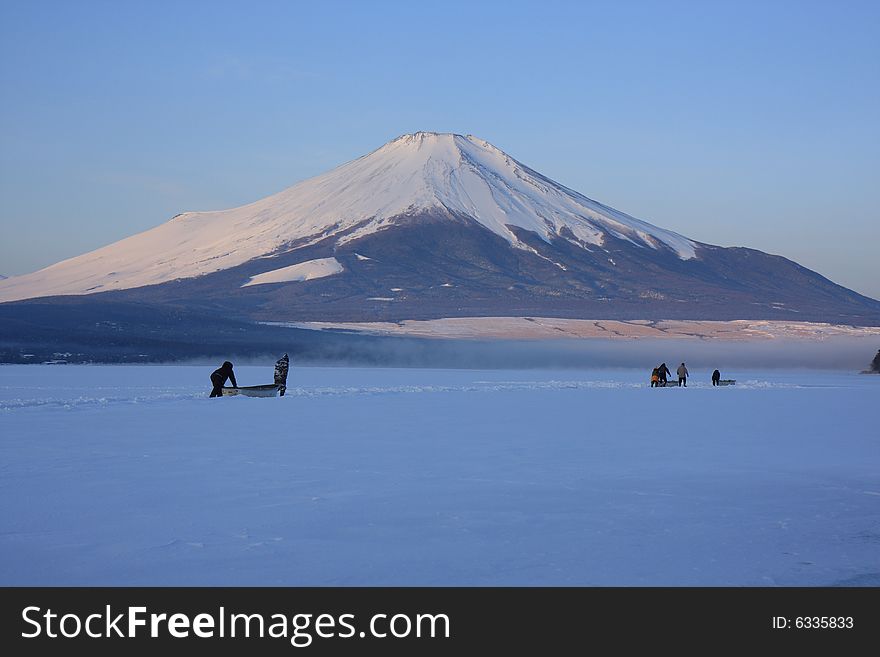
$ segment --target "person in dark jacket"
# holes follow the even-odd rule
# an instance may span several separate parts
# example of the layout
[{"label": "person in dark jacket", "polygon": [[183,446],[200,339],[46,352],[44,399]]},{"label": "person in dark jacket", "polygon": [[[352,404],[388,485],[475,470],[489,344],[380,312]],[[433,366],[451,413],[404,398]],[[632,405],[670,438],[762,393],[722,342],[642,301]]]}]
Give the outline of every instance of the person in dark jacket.
[{"label": "person in dark jacket", "polygon": [[274,379],[274,383],[279,386],[279,390],[280,396],[284,396],[286,389],[286,385],[289,367],[289,361],[288,354],[285,353],[275,364]]},{"label": "person in dark jacket", "polygon": [[686,380],[689,374],[684,362],[682,362],[680,366],[677,368],[678,384],[679,387],[686,386]]},{"label": "person in dark jacket", "polygon": [[666,386],[668,381],[667,377],[671,375],[670,371],[664,362],[660,365],[658,369],[659,379],[659,384],[662,388]]},{"label": "person in dark jacket", "polygon": [[712,374],[711,378],[713,387],[714,386],[718,386],[721,377],[719,369],[715,369]]},{"label": "person in dark jacket", "polygon": [[233,370],[233,364],[226,360],[220,367],[212,373],[210,377],[213,387],[210,397],[222,397],[222,389],[227,380],[231,380],[232,387],[238,387]]}]

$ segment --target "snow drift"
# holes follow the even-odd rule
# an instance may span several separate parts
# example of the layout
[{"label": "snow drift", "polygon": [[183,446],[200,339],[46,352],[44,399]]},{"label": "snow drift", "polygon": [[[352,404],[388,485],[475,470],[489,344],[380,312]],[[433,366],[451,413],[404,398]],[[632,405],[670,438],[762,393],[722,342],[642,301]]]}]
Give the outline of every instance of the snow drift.
[{"label": "snow drift", "polygon": [[308,261],[266,272],[252,277],[243,287],[262,284],[312,280],[340,273],[345,269],[335,258],[322,258]]}]

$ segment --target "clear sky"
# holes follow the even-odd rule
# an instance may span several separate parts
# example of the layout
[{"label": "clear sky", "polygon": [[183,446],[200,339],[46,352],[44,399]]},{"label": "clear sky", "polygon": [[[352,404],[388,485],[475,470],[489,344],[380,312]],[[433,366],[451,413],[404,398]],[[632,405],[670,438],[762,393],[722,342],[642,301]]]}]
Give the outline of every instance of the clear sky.
[{"label": "clear sky", "polygon": [[53,2],[0,0],[0,275],[25,273],[160,224],[183,210],[223,209],[255,200],[373,150],[401,133],[421,130],[475,134],[550,177],[604,203],[697,240],[726,246],[742,245],[784,255],[860,292],[880,299],[880,2],[834,1],[477,2],[331,2],[183,2]]}]

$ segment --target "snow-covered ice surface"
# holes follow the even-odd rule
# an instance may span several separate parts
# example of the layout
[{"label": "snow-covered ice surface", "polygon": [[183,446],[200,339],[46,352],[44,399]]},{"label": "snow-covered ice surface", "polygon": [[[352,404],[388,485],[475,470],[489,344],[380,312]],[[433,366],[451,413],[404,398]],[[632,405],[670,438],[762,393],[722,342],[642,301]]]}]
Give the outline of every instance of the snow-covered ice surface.
[{"label": "snow-covered ice surface", "polygon": [[695,243],[676,233],[652,225],[590,199],[535,172],[491,144],[473,136],[420,132],[401,136],[369,154],[254,203],[223,211],[185,212],[152,229],[91,252],[0,283],[0,301],[61,294],[84,294],[149,285],[211,273],[289,248],[292,243],[302,246],[338,234],[340,244],[387,228],[396,218],[422,212],[467,215],[510,242],[512,246],[526,249],[509,226],[535,231],[545,239],[558,236],[584,247],[603,243],[607,233],[651,249],[668,247],[671,257],[695,258]]},{"label": "snow-covered ice surface", "polygon": [[[689,389],[647,389],[642,371],[480,371],[302,368],[293,366],[285,399],[208,398],[210,366],[0,366],[0,585],[880,585],[880,438],[875,417],[880,403],[880,377],[826,372],[721,372],[739,381],[735,387],[711,389],[707,372],[694,372]],[[240,385],[266,383],[272,366],[235,368]]]}]

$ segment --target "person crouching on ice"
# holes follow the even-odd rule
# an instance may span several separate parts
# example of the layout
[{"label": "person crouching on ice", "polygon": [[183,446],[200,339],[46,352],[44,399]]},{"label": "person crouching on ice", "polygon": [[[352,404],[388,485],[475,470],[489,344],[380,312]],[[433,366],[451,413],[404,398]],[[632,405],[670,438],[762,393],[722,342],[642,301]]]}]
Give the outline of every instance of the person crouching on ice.
[{"label": "person crouching on ice", "polygon": [[660,379],[659,372],[659,368],[654,368],[651,375],[651,387],[658,387]]},{"label": "person crouching on ice", "polygon": [[212,373],[210,377],[213,387],[210,397],[222,397],[222,389],[227,380],[231,380],[232,387],[238,387],[233,370],[233,364],[226,360],[220,367]]},{"label": "person crouching on ice", "polygon": [[279,390],[280,396],[284,396],[286,389],[286,385],[289,367],[289,361],[288,354],[285,353],[275,364],[274,381],[277,386],[279,386]]}]

